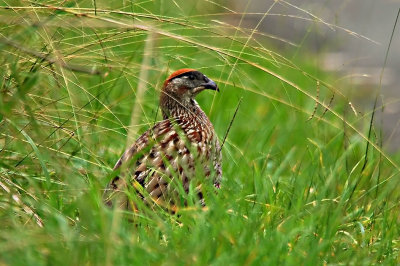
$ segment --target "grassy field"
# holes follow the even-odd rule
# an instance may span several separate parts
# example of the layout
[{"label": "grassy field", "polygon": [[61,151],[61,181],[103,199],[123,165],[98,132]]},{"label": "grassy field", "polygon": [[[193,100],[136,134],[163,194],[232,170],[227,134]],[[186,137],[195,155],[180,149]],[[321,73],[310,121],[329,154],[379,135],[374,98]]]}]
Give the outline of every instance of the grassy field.
[{"label": "grassy field", "polygon": [[[261,34],[255,30],[223,22],[225,17],[234,16],[240,20],[242,15],[232,13],[226,2],[198,1],[191,3],[187,1],[51,1],[11,1],[0,1],[0,208],[0,265],[206,265],[277,265],[398,264],[400,243],[399,187],[399,155],[383,153],[379,119],[370,129],[372,111],[356,105],[346,94],[348,84],[339,81],[338,77],[320,69],[316,56],[305,47]],[[221,93],[205,92],[197,100],[211,119],[221,141],[232,123],[223,148],[223,183],[218,194],[209,193],[206,199],[207,209],[192,205],[172,215],[162,210],[146,210],[136,213],[107,209],[101,202],[102,190],[112,175],[111,169],[129,142],[161,118],[158,107],[158,94],[163,81],[173,71],[183,67],[197,68],[219,84]],[[324,24],[321,17],[309,23]]]}]

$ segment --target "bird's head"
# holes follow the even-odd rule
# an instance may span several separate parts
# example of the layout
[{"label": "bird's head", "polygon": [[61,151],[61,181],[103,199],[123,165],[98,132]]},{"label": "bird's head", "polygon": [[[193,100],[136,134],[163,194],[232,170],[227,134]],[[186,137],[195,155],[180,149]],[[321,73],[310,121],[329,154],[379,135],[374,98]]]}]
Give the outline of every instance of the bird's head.
[{"label": "bird's head", "polygon": [[199,93],[204,90],[207,89],[219,91],[219,89],[215,82],[200,72],[196,70],[192,69],[181,69],[171,74],[164,83],[164,85],[161,94],[167,96],[171,97],[180,102],[192,99]]},{"label": "bird's head", "polygon": [[207,89],[219,91],[219,89],[215,82],[197,70],[191,69],[181,69],[176,71],[169,76],[164,83],[160,96],[160,106],[162,110],[164,119],[170,116],[179,115],[182,110],[192,110],[193,108],[200,109],[194,99],[196,95],[202,91]]}]

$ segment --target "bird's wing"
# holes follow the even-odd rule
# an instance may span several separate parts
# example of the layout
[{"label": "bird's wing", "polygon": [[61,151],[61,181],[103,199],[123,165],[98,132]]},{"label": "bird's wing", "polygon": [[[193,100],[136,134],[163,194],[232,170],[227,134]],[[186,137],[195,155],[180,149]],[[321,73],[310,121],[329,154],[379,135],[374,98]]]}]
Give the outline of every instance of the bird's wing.
[{"label": "bird's wing", "polygon": [[[158,123],[152,128],[139,137],[135,143],[125,151],[114,167],[114,171],[121,171],[109,184],[103,195],[104,202],[109,206],[116,205],[126,209],[132,209],[128,200],[126,191],[133,188],[137,191],[139,196],[144,196],[149,195],[151,199],[158,201],[163,201],[167,200],[170,203],[174,202],[177,195],[184,191],[188,192],[191,178],[203,170],[206,177],[210,176],[210,168],[209,161],[212,157],[208,145],[214,144],[208,144],[210,140],[206,133],[200,129],[195,129],[192,122],[182,118],[176,118],[172,120],[164,120]],[[182,182],[180,184],[170,185],[174,176],[178,176]],[[218,163],[216,171],[220,176],[220,166]]]},{"label": "bird's wing", "polygon": [[185,142],[180,140],[176,125],[180,123],[179,119],[171,120],[167,119],[158,123],[139,137],[133,145],[127,149],[115,165],[113,169],[115,171],[121,170],[119,174],[113,178],[104,192],[103,197],[104,202],[110,206],[116,204],[122,207],[128,204],[125,193],[120,193],[128,189],[128,184],[133,185],[139,192],[145,188],[152,197],[158,198],[162,195],[167,186],[167,182],[162,180],[160,173],[156,170],[166,170],[165,160],[171,161],[173,158],[172,154],[176,152],[185,153],[189,152],[186,147]]}]

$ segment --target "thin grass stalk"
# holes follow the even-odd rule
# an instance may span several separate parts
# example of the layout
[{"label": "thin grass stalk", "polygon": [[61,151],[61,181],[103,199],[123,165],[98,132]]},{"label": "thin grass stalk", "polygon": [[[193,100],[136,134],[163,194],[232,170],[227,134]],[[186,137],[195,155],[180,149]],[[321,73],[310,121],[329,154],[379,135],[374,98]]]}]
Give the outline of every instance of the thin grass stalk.
[{"label": "thin grass stalk", "polygon": [[149,74],[150,64],[151,64],[151,60],[154,56],[154,49],[155,33],[149,31],[145,44],[143,51],[143,58],[140,70],[139,79],[136,92],[135,99],[135,103],[132,109],[131,117],[130,121],[130,125],[128,128],[127,141],[126,145],[127,149],[135,140],[137,135],[137,129],[136,125],[139,124],[140,119],[142,115],[143,106],[144,98],[144,94],[146,90],[146,86]]}]

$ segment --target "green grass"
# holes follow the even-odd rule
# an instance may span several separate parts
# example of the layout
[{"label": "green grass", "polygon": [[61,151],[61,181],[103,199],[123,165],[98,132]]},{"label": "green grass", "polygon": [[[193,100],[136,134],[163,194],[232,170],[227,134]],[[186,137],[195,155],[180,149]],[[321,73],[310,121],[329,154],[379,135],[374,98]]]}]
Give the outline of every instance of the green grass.
[{"label": "green grass", "polygon": [[[106,1],[51,1],[48,6],[28,1],[0,1],[0,193],[0,265],[78,265],[215,264],[219,265],[340,264],[370,265],[374,263],[399,264],[399,156],[382,153],[379,127],[373,126],[369,138],[368,133],[372,110],[361,113],[354,112],[349,102],[357,101],[344,95],[349,84],[337,82],[335,74],[323,72],[315,62],[318,58],[304,46],[294,47],[287,42],[261,37],[250,29],[238,28],[222,23],[227,4],[222,2],[220,6],[204,0],[192,5],[186,1],[123,1],[110,4]],[[181,210],[176,216],[160,210],[142,210],[139,214],[107,209],[101,202],[101,192],[112,174],[111,169],[125,148],[128,133],[137,136],[161,118],[158,106],[158,91],[169,72],[184,67],[196,68],[218,82],[221,93],[203,93],[197,99],[214,124],[219,137],[223,139],[240,99],[241,104],[223,148],[223,186],[217,195],[210,193],[206,199],[208,208],[204,210],[197,206]],[[131,111],[138,102],[139,120],[132,123]],[[141,86],[146,89],[142,94],[136,89]],[[325,28],[316,19],[315,24]],[[368,142],[367,162],[365,157]]]}]

